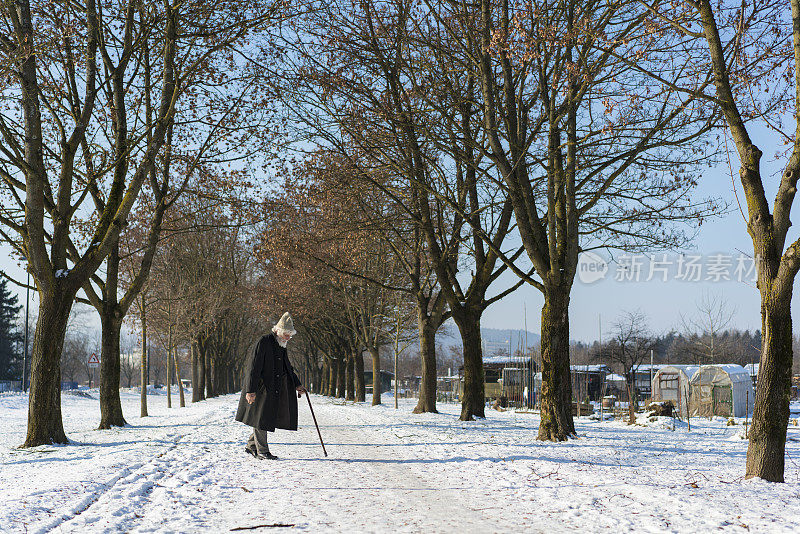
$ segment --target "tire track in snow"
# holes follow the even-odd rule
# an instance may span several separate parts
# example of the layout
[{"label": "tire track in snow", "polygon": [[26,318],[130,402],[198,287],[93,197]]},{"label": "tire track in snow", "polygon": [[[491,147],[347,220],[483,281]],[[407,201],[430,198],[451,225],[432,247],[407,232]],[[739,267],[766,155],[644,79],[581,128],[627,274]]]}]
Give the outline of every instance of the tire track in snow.
[{"label": "tire track in snow", "polygon": [[[203,493],[209,485],[215,482],[205,476],[215,465],[216,458],[208,453],[214,444],[207,443],[209,430],[221,427],[233,417],[229,406],[221,406],[214,409],[196,422],[192,430],[184,434],[179,447],[175,449],[163,458],[160,474],[152,480],[150,489],[135,507],[121,510],[114,524],[117,531],[165,531],[184,532],[188,530],[200,532],[208,531],[205,517],[209,503],[203,501]],[[106,518],[114,513],[109,510],[104,513]]]},{"label": "tire track in snow", "polygon": [[123,468],[121,472],[106,482],[101,484],[99,491],[94,491],[82,500],[72,508],[71,515],[62,514],[62,516],[46,525],[39,527],[31,532],[45,533],[53,531],[57,528],[63,528],[89,510],[104,496],[108,494],[127,479],[135,479],[139,477],[141,472],[145,472],[147,468],[176,447],[182,436],[178,434],[171,442],[168,446],[152,459],[146,462],[141,462],[128,467]]},{"label": "tire track in snow", "polygon": [[[135,509],[137,504],[143,505],[159,482],[169,471],[159,467],[169,464],[170,454],[174,453],[181,442],[188,434],[177,433],[168,425],[160,428],[167,431],[161,438],[167,441],[166,445],[159,448],[149,460],[136,462],[121,469],[119,473],[94,488],[76,503],[61,508],[59,517],[29,525],[27,532],[42,534],[55,531],[61,532],[93,530],[93,523],[115,517],[122,520],[127,516],[136,517]],[[192,433],[197,431],[196,427],[199,422],[207,418],[210,414],[206,412],[186,422]],[[132,438],[140,428],[133,427],[128,429]],[[108,507],[115,508],[98,514],[95,510]],[[95,528],[107,531],[108,525],[102,527],[96,524]],[[108,504],[119,501],[120,506],[113,507]]]},{"label": "tire track in snow", "polygon": [[[193,477],[185,475],[193,470],[208,468],[208,463],[199,463],[194,455],[184,450],[187,444],[191,444],[191,437],[200,433],[209,426],[218,425],[228,414],[226,409],[223,416],[216,407],[212,412],[203,414],[189,425],[187,432],[180,434],[168,434],[172,439],[171,444],[150,460],[131,469],[117,477],[101,492],[96,494],[84,508],[70,518],[50,528],[60,527],[59,532],[119,531],[126,532],[134,530],[144,517],[152,503],[154,493],[162,489],[169,492],[180,487]],[[215,418],[209,421],[209,415]]]},{"label": "tire track in snow", "polygon": [[419,439],[395,436],[381,421],[363,420],[363,414],[349,414],[336,405],[319,402],[318,416],[330,456],[323,459],[310,413],[300,410],[300,432],[279,432],[270,436],[272,450],[282,458],[277,461],[256,461],[242,451],[248,429],[233,420],[234,398],[222,398],[203,402],[205,410],[200,416],[181,420],[181,433],[170,432],[171,443],[146,462],[139,462],[120,473],[66,514],[38,532],[197,532],[226,531],[233,527],[280,523],[294,524],[296,529],[312,532],[393,532],[399,534],[425,531],[471,533],[505,532],[503,524],[483,510],[499,507],[481,487],[466,487],[462,481],[450,480],[435,469],[427,468],[445,460],[440,450],[427,448]]}]

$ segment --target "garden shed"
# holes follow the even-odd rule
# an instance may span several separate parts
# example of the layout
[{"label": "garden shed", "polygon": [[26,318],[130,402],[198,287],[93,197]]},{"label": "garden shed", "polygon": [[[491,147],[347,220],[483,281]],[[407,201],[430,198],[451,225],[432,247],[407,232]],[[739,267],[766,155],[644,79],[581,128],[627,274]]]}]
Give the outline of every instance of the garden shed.
[{"label": "garden shed", "polygon": [[669,365],[661,368],[657,371],[653,378],[652,390],[653,392],[652,399],[655,401],[671,401],[675,407],[678,414],[687,414],[687,402],[691,395],[691,390],[690,381],[693,376],[698,370],[699,366],[683,365]]},{"label": "garden shed", "polygon": [[725,364],[721,365],[703,365],[691,378],[690,410],[693,416],[709,416],[716,415],[726,417],[744,417],[748,414],[752,414],[752,410],[754,403],[754,392],[749,372],[738,364]]}]

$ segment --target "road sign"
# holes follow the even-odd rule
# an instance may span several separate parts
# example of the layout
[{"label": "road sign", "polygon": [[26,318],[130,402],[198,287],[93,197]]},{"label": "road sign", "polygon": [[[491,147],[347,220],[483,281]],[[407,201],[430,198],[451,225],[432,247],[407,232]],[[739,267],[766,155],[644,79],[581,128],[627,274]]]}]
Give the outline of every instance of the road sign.
[{"label": "road sign", "polygon": [[100,365],[100,360],[96,353],[92,353],[90,357],[88,359],[88,366],[91,368],[96,368]]}]

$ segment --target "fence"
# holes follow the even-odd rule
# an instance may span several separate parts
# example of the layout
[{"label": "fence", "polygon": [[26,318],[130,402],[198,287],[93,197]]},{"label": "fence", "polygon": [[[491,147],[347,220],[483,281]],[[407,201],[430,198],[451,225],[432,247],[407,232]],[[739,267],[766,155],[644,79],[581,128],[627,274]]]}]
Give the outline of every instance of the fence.
[{"label": "fence", "polygon": [[0,381],[0,392],[21,391],[21,381],[8,381],[2,380],[4,381]]}]

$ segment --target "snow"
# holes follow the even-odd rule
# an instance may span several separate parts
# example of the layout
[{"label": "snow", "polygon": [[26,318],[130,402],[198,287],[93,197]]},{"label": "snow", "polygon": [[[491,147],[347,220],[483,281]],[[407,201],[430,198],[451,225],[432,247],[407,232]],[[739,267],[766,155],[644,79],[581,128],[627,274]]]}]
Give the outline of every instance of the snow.
[{"label": "snow", "polygon": [[597,373],[604,372],[608,372],[609,369],[607,365],[603,364],[586,364],[584,365],[571,365],[570,367],[571,371],[584,372]]},{"label": "snow", "polygon": [[743,382],[752,385],[752,379],[749,371],[737,364],[716,364],[714,365],[705,365],[700,367],[700,369],[705,369],[709,370],[714,369],[721,371],[729,376],[731,382]]},{"label": "snow", "polygon": [[[410,414],[415,401],[402,398],[399,411],[390,404],[376,407],[311,396],[330,457],[324,459],[305,399],[300,402],[300,431],[271,434],[271,450],[281,458],[276,461],[257,461],[242,450],[249,429],[233,420],[238,395],[225,396],[180,408],[167,409],[163,393],[150,399],[150,418],[138,418],[138,391],[123,391],[122,400],[129,427],[98,432],[99,410],[96,390],[89,397],[62,395],[65,428],[73,444],[24,450],[15,448],[24,440],[28,398],[21,394],[0,394],[0,532],[222,532],[238,527],[283,524],[308,532],[569,532],[579,528],[585,532],[688,532],[718,530],[733,532],[795,532],[800,515],[800,427],[790,423],[785,485],[743,479],[747,441],[743,439],[743,420],[730,427],[726,418],[692,419],[690,428],[669,418],[640,417],[637,425],[578,418],[575,426],[581,438],[558,444],[536,442],[537,414],[488,411],[485,421],[458,422],[459,404],[439,404],[440,414]],[[800,406],[793,405],[793,418]]]}]

